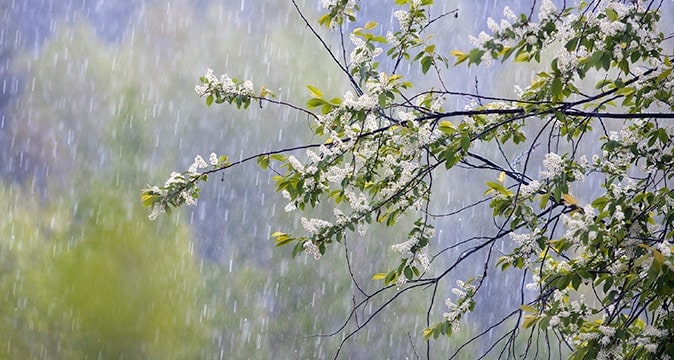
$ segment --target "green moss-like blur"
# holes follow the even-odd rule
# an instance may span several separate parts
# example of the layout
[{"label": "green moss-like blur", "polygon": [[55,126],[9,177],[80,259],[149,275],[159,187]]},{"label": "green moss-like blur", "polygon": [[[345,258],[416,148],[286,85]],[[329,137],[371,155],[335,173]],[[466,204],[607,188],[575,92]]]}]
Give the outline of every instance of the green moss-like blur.
[{"label": "green moss-like blur", "polygon": [[120,191],[112,187],[96,186],[83,193],[74,213],[72,204],[63,203],[59,206],[44,206],[43,202],[24,194],[6,189],[1,193],[4,214],[12,215],[0,218],[2,269],[0,276],[2,323],[0,340],[5,348],[0,357],[9,359],[30,358],[115,358],[183,359],[199,358],[209,350],[209,324],[201,315],[200,293],[204,289],[194,259],[187,250],[189,245],[185,226],[163,223],[159,226],[143,220],[142,208],[120,202],[115,195]]}]

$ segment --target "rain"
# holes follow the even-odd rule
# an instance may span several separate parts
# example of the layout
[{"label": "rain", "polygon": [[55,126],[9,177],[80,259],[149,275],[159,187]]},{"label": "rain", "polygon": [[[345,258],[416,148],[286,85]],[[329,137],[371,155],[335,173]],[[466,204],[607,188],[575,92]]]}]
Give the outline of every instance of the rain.
[{"label": "rain", "polygon": [[[358,297],[349,272],[370,292],[379,289],[372,275],[397,264],[391,247],[407,229],[374,229],[365,237],[351,237],[345,246],[334,246],[318,261],[302,254],[293,259],[290,248],[276,248],[270,236],[275,231],[301,229],[299,214],[284,212],[285,199],[274,191],[273,173],[248,162],[229,173],[216,174],[202,188],[198,203],[151,222],[140,200],[140,190],[149,184],[162,183],[173,170],[186,168],[197,154],[226,154],[233,160],[314,141],[306,115],[288,107],[252,104],[248,111],[229,106],[206,106],[193,89],[207,68],[273,90],[281,101],[302,106],[308,98],[307,84],[340,97],[350,86],[288,0],[0,0],[0,208],[4,213],[0,225],[0,358],[49,359],[69,358],[258,359],[331,359],[344,335],[341,328]],[[426,350],[423,337],[429,289],[422,289],[393,303],[341,349],[340,359],[413,358]],[[439,251],[495,226],[487,202],[457,216],[440,216],[482,199],[485,183],[462,170],[437,175],[433,213],[437,215],[434,249]],[[438,14],[458,9],[458,15],[438,21],[431,30],[443,39],[440,51],[470,48],[468,37],[485,29],[487,17],[501,18],[503,1],[472,1],[435,1]],[[452,90],[512,96],[514,85],[527,85],[536,69],[512,71],[496,63],[489,70],[452,66],[443,73]],[[531,279],[514,273],[496,272],[477,302],[482,310],[466,318],[466,330],[482,330],[521,304],[521,295],[510,291]],[[390,7],[362,0],[362,16],[382,23],[382,35],[396,23]],[[442,358],[471,335],[466,331],[456,338],[436,340],[432,350]],[[305,16],[314,22],[323,11],[320,0],[297,1]],[[454,280],[480,276],[484,268],[468,262],[455,269]],[[419,68],[411,67],[400,71],[421,89],[426,87]],[[319,28],[321,36],[337,49],[339,34]],[[529,12],[531,1],[517,0],[509,4],[515,12]],[[381,304],[375,301],[355,314],[358,321],[368,316]],[[458,97],[445,106],[462,109],[471,99]],[[456,245],[448,254],[455,258],[469,247]],[[454,283],[446,283],[440,290],[446,299]],[[674,2],[665,2],[663,13],[673,14]],[[491,332],[478,347],[501,335]],[[440,304],[433,312],[438,319],[444,310]],[[497,150],[484,148],[483,152],[497,157]]]}]

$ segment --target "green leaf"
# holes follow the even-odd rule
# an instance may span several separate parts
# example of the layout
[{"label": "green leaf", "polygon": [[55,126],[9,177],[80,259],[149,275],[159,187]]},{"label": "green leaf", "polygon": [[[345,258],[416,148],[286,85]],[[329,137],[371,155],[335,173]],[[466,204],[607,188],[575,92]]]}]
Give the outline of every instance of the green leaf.
[{"label": "green leaf", "polygon": [[212,95],[208,95],[205,101],[205,102],[207,106],[211,106],[214,100],[214,96],[211,94]]},{"label": "green leaf", "polygon": [[430,340],[431,336],[433,336],[435,328],[435,326],[431,327],[429,327],[423,330],[423,335],[425,340]]},{"label": "green leaf", "polygon": [[312,98],[307,101],[307,105],[309,108],[313,108],[326,105],[329,105],[329,103],[323,99],[319,98]]},{"label": "green leaf", "polygon": [[570,276],[571,278],[571,285],[574,290],[578,290],[580,286],[581,282],[582,279],[576,274],[574,274]]},{"label": "green leaf", "polygon": [[406,266],[403,271],[405,276],[408,280],[412,280],[413,278],[413,273],[412,269],[408,266]]},{"label": "green leaf", "polygon": [[483,50],[478,49],[474,49],[472,50],[471,50],[468,56],[469,56],[469,65],[474,64],[479,65],[481,62],[482,57],[485,53],[485,51]]},{"label": "green leaf", "polygon": [[530,305],[526,304],[522,304],[520,307],[520,311],[521,310],[528,313],[534,314],[538,313],[538,310],[534,307]]},{"label": "green leaf", "polygon": [[280,232],[273,232],[272,237],[276,239],[275,242],[275,246],[278,247],[286,245],[290,243],[295,239],[290,236],[287,234]]},{"label": "green leaf", "polygon": [[609,201],[606,197],[602,196],[592,201],[591,205],[595,208],[599,210],[603,210],[605,206],[609,203]]},{"label": "green leaf", "polygon": [[633,94],[635,91],[635,89],[631,87],[625,87],[618,89],[616,92],[617,95],[623,95],[625,96]]},{"label": "green leaf", "polygon": [[529,53],[525,52],[518,53],[514,60],[514,62],[525,62],[529,61],[530,57]]},{"label": "green leaf", "polygon": [[618,19],[618,15],[616,11],[612,9],[608,8],[606,8],[605,11],[609,20],[612,21],[617,21]]},{"label": "green leaf", "polygon": [[377,273],[372,276],[372,280],[381,280],[386,278],[387,276],[387,274],[385,273]]},{"label": "green leaf", "polygon": [[503,195],[507,196],[511,196],[512,194],[513,193],[500,183],[498,182],[489,181],[485,184],[491,189],[488,189],[486,193],[487,193],[493,190]]},{"label": "green leaf", "polygon": [[316,98],[323,98],[323,95],[321,91],[317,88],[311,85],[307,85],[307,87],[309,90],[312,96]]},{"label": "green leaf", "polygon": [[523,320],[522,325],[524,328],[528,328],[534,326],[538,319],[539,319],[538,316],[534,315],[526,315],[524,318],[524,322]]},{"label": "green leaf", "polygon": [[465,151],[467,151],[470,147],[471,139],[469,135],[467,134],[465,134],[461,137],[460,142],[461,148]]},{"label": "green leaf", "polygon": [[320,17],[318,21],[320,25],[325,25],[326,27],[330,27],[332,18],[328,12]]},{"label": "green leaf", "polygon": [[550,195],[551,194],[547,193],[540,196],[539,208],[542,209],[544,209],[547,205],[548,202],[550,198]]},{"label": "green leaf", "polygon": [[141,194],[141,200],[144,206],[150,206],[154,205],[155,201],[158,197],[148,192],[145,192]]},{"label": "green leaf", "polygon": [[282,162],[286,160],[286,156],[279,154],[273,154],[269,156],[272,159],[277,161],[281,161]]},{"label": "green leaf", "polygon": [[421,59],[421,69],[423,74],[426,74],[430,68],[433,62],[433,58],[429,56],[426,56]]},{"label": "green leaf", "polygon": [[397,273],[394,271],[392,271],[388,273],[385,278],[385,285],[388,285],[396,281],[397,279]]},{"label": "green leaf", "polygon": [[563,84],[561,78],[556,76],[552,81],[551,86],[551,93],[554,101],[561,101],[562,99],[562,88]]},{"label": "green leaf", "polygon": [[612,83],[612,81],[607,79],[603,79],[599,81],[598,81],[595,86],[596,89],[600,89],[603,87]]},{"label": "green leaf", "polygon": [[258,157],[256,161],[261,168],[262,170],[266,170],[268,167],[270,162],[269,157],[270,156],[262,155]]},{"label": "green leaf", "polygon": [[651,248],[651,252],[652,251],[655,263],[661,265],[665,262],[665,258],[663,254],[658,250],[654,248]]},{"label": "green leaf", "polygon": [[458,50],[452,50],[451,52],[450,50],[450,55],[456,57],[456,61],[455,65],[457,65],[467,60],[469,57],[468,55]]}]

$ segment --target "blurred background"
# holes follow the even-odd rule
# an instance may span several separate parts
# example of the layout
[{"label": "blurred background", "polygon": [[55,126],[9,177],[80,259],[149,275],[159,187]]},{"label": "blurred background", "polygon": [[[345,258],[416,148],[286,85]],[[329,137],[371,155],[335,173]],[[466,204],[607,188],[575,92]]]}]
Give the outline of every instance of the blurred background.
[{"label": "blurred background", "polygon": [[[0,284],[0,359],[270,359],[331,358],[343,336],[312,337],[337,331],[359,297],[346,267],[344,246],[333,246],[319,262],[303,254],[293,259],[289,248],[274,248],[271,232],[300,230],[298,214],[284,212],[285,200],[274,192],[270,174],[249,163],[213,178],[203,187],[198,204],[151,222],[138,197],[145,184],[163,183],[172,170],[186,170],[196,154],[227,154],[232,160],[313,140],[305,114],[269,104],[244,111],[228,106],[207,106],[192,90],[207,67],[273,90],[281,100],[303,106],[308,94],[305,85],[317,86],[328,96],[342,96],[349,86],[288,0],[136,0],[0,0]],[[426,352],[422,332],[431,289],[422,289],[393,304],[342,350],[343,358],[407,358]],[[471,48],[467,36],[485,30],[488,15],[500,20],[505,2],[438,1],[432,15],[459,9],[458,17],[447,17],[433,24],[428,32],[436,33],[442,51]],[[366,237],[350,236],[347,245],[355,278],[369,291],[382,286],[370,277],[398,264],[390,245],[401,242],[408,218],[397,229],[373,228]],[[477,330],[518,306],[521,299],[511,290],[524,280],[505,273],[493,278],[478,305],[491,310],[473,315],[457,339],[435,341],[432,353],[447,354]],[[497,64],[481,74],[465,67],[450,68],[442,77],[451,89],[512,97],[514,85],[527,86],[535,65],[520,66],[516,72]],[[438,218],[431,254],[495,227],[487,206],[454,216]],[[446,213],[482,199],[484,184],[458,170],[436,177],[434,214]],[[376,18],[383,33],[398,26],[388,2],[363,2],[364,19]],[[459,268],[441,289],[431,320],[440,321],[444,302],[456,279],[479,276],[483,269],[473,263]],[[322,10],[320,1],[297,1],[314,26]],[[465,244],[435,260],[432,271],[440,271],[471,244]],[[421,80],[418,67],[402,69],[420,92],[438,80]],[[463,108],[470,98],[451,98],[444,108]],[[517,12],[529,12],[530,1],[507,2]],[[338,33],[318,30],[337,51]],[[357,315],[361,320],[378,306],[376,301]],[[497,149],[481,149],[482,153],[496,156]],[[381,57],[383,72],[392,66]],[[663,13],[673,14],[670,1]]]}]

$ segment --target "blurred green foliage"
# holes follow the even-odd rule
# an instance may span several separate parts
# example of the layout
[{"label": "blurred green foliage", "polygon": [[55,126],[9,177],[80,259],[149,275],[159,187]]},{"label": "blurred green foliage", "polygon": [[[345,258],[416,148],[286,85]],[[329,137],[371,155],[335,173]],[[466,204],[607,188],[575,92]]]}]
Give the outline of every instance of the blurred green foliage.
[{"label": "blurred green foliage", "polygon": [[64,201],[55,206],[9,187],[2,192],[3,212],[12,215],[0,218],[2,265],[0,280],[3,295],[0,301],[2,328],[0,339],[5,348],[0,356],[7,359],[32,358],[199,358],[208,351],[209,337],[208,324],[201,312],[201,295],[204,286],[193,258],[188,251],[188,230],[184,224],[166,223],[156,226],[140,220],[142,210],[134,204],[125,204],[117,200],[123,192],[112,186],[101,184],[82,191],[76,203]]}]

